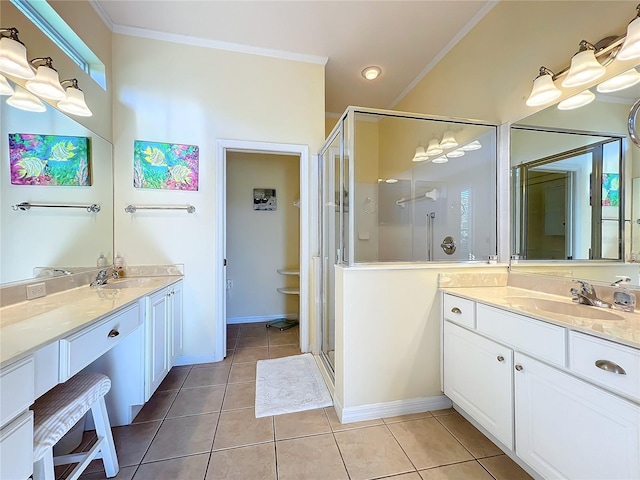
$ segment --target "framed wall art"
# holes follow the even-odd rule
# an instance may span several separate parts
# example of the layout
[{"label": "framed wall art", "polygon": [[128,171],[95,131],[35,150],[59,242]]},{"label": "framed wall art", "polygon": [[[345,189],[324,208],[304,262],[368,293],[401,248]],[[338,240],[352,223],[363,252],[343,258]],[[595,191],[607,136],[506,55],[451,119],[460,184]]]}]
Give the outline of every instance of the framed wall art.
[{"label": "framed wall art", "polygon": [[198,191],[199,160],[199,147],[194,145],[154,142],[135,140],[134,145],[134,174],[133,179],[134,187],[139,188]]}]

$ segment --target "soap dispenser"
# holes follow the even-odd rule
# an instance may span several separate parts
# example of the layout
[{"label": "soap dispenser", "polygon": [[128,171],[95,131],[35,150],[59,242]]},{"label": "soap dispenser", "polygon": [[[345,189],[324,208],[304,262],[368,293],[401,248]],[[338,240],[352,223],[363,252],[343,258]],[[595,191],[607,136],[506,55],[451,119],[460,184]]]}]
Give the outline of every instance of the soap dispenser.
[{"label": "soap dispenser", "polygon": [[116,253],[116,255],[114,259],[114,267],[119,277],[121,278],[125,276],[124,264],[124,260],[123,257],[121,257],[119,253]]},{"label": "soap dispenser", "polygon": [[617,276],[618,280],[612,284],[620,288],[613,294],[613,307],[628,312],[635,312],[636,297],[634,293],[628,290],[628,286],[630,282],[630,278],[626,276]]},{"label": "soap dispenser", "polygon": [[103,253],[104,252],[100,252],[98,259],[97,257],[97,262],[96,264],[98,268],[103,268],[107,266],[107,262],[106,258]]}]

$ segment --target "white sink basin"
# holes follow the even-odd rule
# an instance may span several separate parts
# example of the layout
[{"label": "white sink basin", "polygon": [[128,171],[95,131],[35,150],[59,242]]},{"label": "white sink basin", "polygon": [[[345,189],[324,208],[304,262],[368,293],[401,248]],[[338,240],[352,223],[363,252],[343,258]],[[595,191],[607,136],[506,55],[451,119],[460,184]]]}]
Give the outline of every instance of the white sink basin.
[{"label": "white sink basin", "polygon": [[98,288],[107,289],[120,289],[125,288],[146,287],[153,286],[158,283],[158,278],[148,277],[139,277],[135,278],[128,278],[109,281],[104,285],[103,285]]},{"label": "white sink basin", "polygon": [[553,314],[564,315],[573,317],[586,318],[594,320],[622,320],[625,318],[607,309],[585,305],[532,297],[509,296],[504,298],[510,306],[534,313],[537,311],[541,311]]}]

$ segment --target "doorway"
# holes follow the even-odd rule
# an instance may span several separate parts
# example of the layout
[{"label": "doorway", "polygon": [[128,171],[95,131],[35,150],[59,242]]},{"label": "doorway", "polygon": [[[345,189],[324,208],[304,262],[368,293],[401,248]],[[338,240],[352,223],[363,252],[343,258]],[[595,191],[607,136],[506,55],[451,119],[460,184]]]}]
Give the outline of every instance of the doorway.
[{"label": "doorway", "polygon": [[[311,211],[309,207],[310,191],[309,158],[308,147],[304,145],[280,144],[235,140],[217,140],[217,153],[215,165],[216,186],[216,195],[215,230],[213,242],[214,266],[214,279],[213,284],[216,307],[214,314],[215,332],[215,361],[221,361],[226,355],[227,283],[227,158],[236,154],[286,155],[297,158],[299,162],[299,254],[298,262],[299,268],[299,344],[302,352],[309,352],[309,262],[313,236],[310,231],[312,223],[310,219]],[[278,285],[264,285],[264,289],[271,289],[275,292]],[[256,185],[255,189],[271,189],[268,185]],[[253,202],[253,192],[251,192],[247,202]],[[277,205],[277,190],[275,200]]]}]

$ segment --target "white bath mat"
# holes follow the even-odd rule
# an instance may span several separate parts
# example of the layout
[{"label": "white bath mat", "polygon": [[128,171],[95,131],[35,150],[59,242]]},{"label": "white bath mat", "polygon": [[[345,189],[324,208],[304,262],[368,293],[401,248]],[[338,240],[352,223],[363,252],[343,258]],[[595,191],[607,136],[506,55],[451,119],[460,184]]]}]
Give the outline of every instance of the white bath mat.
[{"label": "white bath mat", "polygon": [[314,409],[333,405],[332,399],[312,354],[306,354],[267,360],[257,361],[255,414],[256,418]]}]

